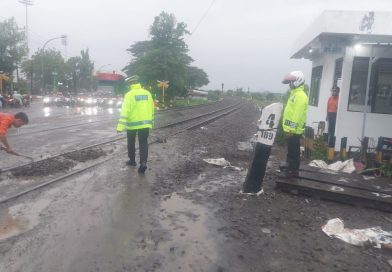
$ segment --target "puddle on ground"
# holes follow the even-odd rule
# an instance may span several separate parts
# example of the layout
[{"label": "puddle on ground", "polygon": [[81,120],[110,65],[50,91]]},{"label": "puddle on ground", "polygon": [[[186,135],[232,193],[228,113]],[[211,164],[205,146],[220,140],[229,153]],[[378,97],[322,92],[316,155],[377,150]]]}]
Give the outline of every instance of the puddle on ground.
[{"label": "puddle on ground", "polygon": [[237,149],[241,151],[253,151],[253,144],[249,141],[245,141],[247,142],[238,142],[237,145]]},{"label": "puddle on ground", "polygon": [[33,203],[23,203],[12,206],[7,209],[0,211],[0,242],[2,241],[20,234],[32,229],[39,223],[39,217],[42,211],[49,206],[51,200],[47,199],[41,199]]},{"label": "puddle on ground", "polygon": [[158,250],[160,253],[167,257],[167,261],[163,263],[163,270],[168,271],[175,271],[180,267],[185,271],[211,267],[217,259],[217,247],[209,232],[207,224],[208,214],[207,209],[188,200],[181,197],[174,192],[171,196],[162,202],[161,207],[160,222],[163,228],[167,230],[171,237],[169,241],[159,243]]},{"label": "puddle on ground", "polygon": [[208,153],[207,148],[204,146],[200,146],[196,148],[195,147],[194,152],[201,154],[203,154]]},{"label": "puddle on ground", "polygon": [[184,189],[186,193],[191,193],[197,191],[201,191],[210,193],[219,191],[220,190],[224,187],[229,186],[234,186],[238,184],[238,178],[232,175],[226,175],[221,177],[221,179],[217,180],[216,179],[205,181],[206,179],[206,175],[207,174],[203,173],[197,177],[195,184],[195,186],[185,187]]},{"label": "puddle on ground", "polygon": [[25,218],[17,217],[16,218],[11,216],[8,212],[8,210],[7,209],[7,214],[3,215],[0,216],[0,241],[9,238],[18,234],[22,232],[26,229],[27,221]]}]

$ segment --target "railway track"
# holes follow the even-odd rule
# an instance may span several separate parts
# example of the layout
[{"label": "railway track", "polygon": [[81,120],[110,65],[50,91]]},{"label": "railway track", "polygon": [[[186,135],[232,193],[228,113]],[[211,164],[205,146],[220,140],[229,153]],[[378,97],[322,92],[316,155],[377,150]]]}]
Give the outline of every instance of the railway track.
[{"label": "railway track", "polygon": [[[106,137],[105,141],[99,142],[93,141],[93,143],[87,143],[81,147],[73,148],[69,149],[69,151],[56,154],[48,157],[46,154],[42,154],[36,153],[34,157],[36,158],[35,162],[41,162],[46,160],[55,158],[59,157],[79,151],[82,151],[91,148],[97,147],[115,142],[127,138],[124,136],[115,136],[109,135],[111,136]],[[229,108],[230,106],[222,108],[199,115],[194,115],[189,118],[185,118],[173,123],[159,126],[159,125],[155,127],[153,131],[160,129],[168,128],[173,127],[180,124],[201,118],[210,114],[214,114],[221,111]],[[5,172],[12,171],[20,167],[24,167],[32,163],[26,163],[13,166],[3,166],[0,171],[1,172]],[[37,160],[37,157],[43,158]],[[200,108],[201,106],[196,107]],[[68,128],[71,126],[67,126]]]},{"label": "railway track", "polygon": [[[224,117],[238,110],[243,106],[242,102],[230,106],[207,113],[201,114],[162,126],[153,130],[163,132],[164,130],[168,130],[164,137],[168,137],[176,135],[188,130],[190,130],[207,124]],[[45,181],[31,182],[35,184],[28,187],[29,188],[24,188],[9,196],[0,199],[0,204],[8,202],[21,196],[40,189],[50,185],[86,171],[92,168],[114,159],[118,156],[118,152],[108,156],[105,158],[73,171],[60,176],[54,177]],[[37,163],[43,163],[47,160],[52,160],[59,157],[64,157],[69,154],[74,152],[78,152],[100,146],[106,145],[126,139],[126,136],[121,136],[113,139],[74,150],[58,154],[44,159],[18,166],[8,168],[3,170],[2,175],[22,167],[25,167]],[[157,138],[152,135],[150,144],[160,143],[161,137]]]},{"label": "railway track", "polygon": [[[40,133],[59,130],[72,128],[75,127],[86,126],[95,124],[100,123],[104,123],[118,120],[118,116],[116,116],[112,118],[108,118],[94,121],[88,121],[61,126],[54,127],[40,130],[36,130],[20,133],[9,134],[15,137],[19,137],[25,135],[39,134]],[[211,103],[192,106],[176,107],[178,108],[160,110],[156,112],[156,115],[166,114],[167,113],[177,111],[184,111],[202,107],[205,107],[220,103],[222,102],[220,101],[216,102]],[[92,116],[90,117],[94,117],[96,116]]]}]

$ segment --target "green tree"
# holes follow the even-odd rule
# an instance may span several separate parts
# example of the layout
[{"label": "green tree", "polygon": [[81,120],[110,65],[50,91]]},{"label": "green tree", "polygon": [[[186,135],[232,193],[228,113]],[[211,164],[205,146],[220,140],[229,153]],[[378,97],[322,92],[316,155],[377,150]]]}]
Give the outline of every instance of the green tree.
[{"label": "green tree", "polygon": [[260,101],[263,101],[264,99],[264,97],[262,93],[256,92],[251,94],[253,99]]},{"label": "green tree", "polygon": [[226,91],[226,94],[229,96],[234,96],[234,91],[230,89]]},{"label": "green tree", "polygon": [[[30,78],[32,77],[34,81],[40,82],[40,88],[43,88],[43,92],[49,92],[53,90],[53,84],[56,84],[57,82],[66,83],[66,68],[63,57],[59,51],[52,49],[43,50],[38,51],[32,56],[30,60],[27,60],[22,63],[22,71]],[[33,92],[37,92],[39,90],[33,90]]]},{"label": "green tree", "polygon": [[81,49],[81,56],[79,65],[80,77],[80,87],[83,89],[92,90],[93,86],[93,76],[94,64],[90,59],[88,47],[85,51]]},{"label": "green tree", "polygon": [[67,77],[66,77],[68,89],[74,91],[72,92],[76,92],[79,88],[80,84],[79,85],[80,79],[80,71],[79,64],[81,60],[82,59],[78,56],[76,57],[72,57],[67,60],[66,65],[66,71]]},{"label": "green tree", "polygon": [[130,62],[123,70],[127,75],[138,74],[145,86],[150,86],[153,91],[158,92],[156,85],[158,80],[166,80],[170,81],[169,88],[165,94],[169,97],[184,93],[189,86],[202,86],[203,82],[208,82],[208,78],[204,71],[198,68],[189,65],[194,61],[188,54],[188,47],[184,40],[188,33],[185,23],[178,23],[174,15],[165,12],[161,12],[160,16],[156,16],[149,32],[151,39],[146,41],[140,41],[133,44],[127,50],[132,56]]},{"label": "green tree", "polygon": [[266,95],[266,99],[269,101],[274,101],[275,99],[275,95],[272,93],[268,92]]},{"label": "green tree", "polygon": [[208,76],[202,69],[192,66],[188,66],[187,69],[187,85],[191,88],[198,88],[202,86],[206,85],[209,83]]},{"label": "green tree", "polygon": [[26,46],[25,41],[24,33],[19,30],[17,25],[13,18],[0,22],[0,70],[7,74],[12,75],[15,70],[17,70],[20,64],[23,57],[26,56],[27,50]]},{"label": "green tree", "polygon": [[87,49],[81,51],[81,56],[77,56],[69,58],[66,64],[66,76],[68,83],[69,88],[75,92],[81,89],[92,90],[96,84],[95,79],[93,76],[94,64],[91,60],[89,55],[89,51],[87,47]]}]

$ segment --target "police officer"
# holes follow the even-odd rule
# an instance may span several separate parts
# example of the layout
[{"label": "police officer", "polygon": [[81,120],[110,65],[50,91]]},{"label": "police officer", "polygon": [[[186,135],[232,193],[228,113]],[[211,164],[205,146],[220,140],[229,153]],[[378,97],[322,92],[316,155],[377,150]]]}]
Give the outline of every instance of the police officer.
[{"label": "police officer", "polygon": [[308,97],[305,92],[304,85],[305,81],[303,73],[300,71],[293,71],[284,77],[282,84],[289,84],[290,89],[291,89],[287,103],[283,113],[282,124],[283,130],[287,136],[287,141],[288,149],[286,162],[286,166],[281,173],[280,176],[284,178],[288,178],[298,176],[300,161],[300,139],[304,132],[308,107]]},{"label": "police officer", "polygon": [[138,136],[140,157],[140,165],[138,171],[139,173],[143,173],[147,170],[148,147],[148,142],[149,130],[153,127],[154,115],[154,103],[151,94],[147,90],[143,89],[139,81],[139,77],[135,75],[125,79],[130,83],[130,89],[126,94],[123,102],[119,121],[117,127],[117,131],[121,132],[127,129],[128,153],[129,160],[125,164],[132,166],[136,166],[135,155],[135,141],[136,135]]}]

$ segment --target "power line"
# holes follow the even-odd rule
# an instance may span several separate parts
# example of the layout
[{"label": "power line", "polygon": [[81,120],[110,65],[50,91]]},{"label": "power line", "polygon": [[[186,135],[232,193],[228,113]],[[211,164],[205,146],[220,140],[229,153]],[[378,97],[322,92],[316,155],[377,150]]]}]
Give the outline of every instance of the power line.
[{"label": "power line", "polygon": [[206,17],[208,14],[208,13],[216,1],[217,0],[212,0],[208,8],[203,15],[199,21],[196,26],[190,34],[186,40],[187,42],[191,37],[196,31],[202,22]]},{"label": "power line", "polygon": [[35,32],[30,29],[29,31],[31,35],[32,34],[34,37],[35,35],[35,39],[40,41],[41,45],[47,40],[47,38],[41,35],[36,32]]}]

